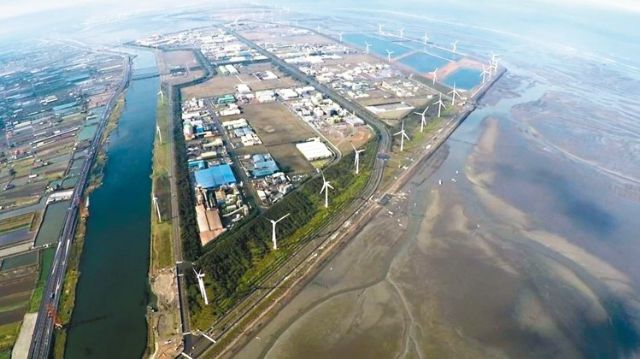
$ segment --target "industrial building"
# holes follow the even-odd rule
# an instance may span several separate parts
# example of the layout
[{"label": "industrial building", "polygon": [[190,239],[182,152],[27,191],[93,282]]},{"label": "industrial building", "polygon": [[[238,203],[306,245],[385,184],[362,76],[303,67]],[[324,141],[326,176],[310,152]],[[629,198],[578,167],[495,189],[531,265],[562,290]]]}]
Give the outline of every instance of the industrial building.
[{"label": "industrial building", "polygon": [[295,144],[297,148],[308,161],[313,161],[332,157],[333,154],[324,143],[318,140]]},{"label": "industrial building", "polygon": [[229,164],[222,164],[205,169],[194,171],[195,182],[197,186],[206,189],[216,189],[222,186],[225,186],[238,183]]}]

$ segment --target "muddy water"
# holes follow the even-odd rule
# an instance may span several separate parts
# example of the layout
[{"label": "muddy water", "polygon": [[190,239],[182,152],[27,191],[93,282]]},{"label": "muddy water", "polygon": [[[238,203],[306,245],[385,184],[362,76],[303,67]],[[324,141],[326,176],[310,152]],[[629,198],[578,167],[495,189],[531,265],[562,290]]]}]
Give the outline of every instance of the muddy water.
[{"label": "muddy water", "polygon": [[613,179],[549,146],[550,142],[524,118],[515,115],[514,109],[536,102],[552,89],[547,85],[526,83],[511,75],[487,99],[487,104],[473,114],[422,171],[413,178],[376,217],[271,323],[264,327],[238,357],[313,358],[341,357],[376,358],[405,357],[615,357],[634,354],[640,341],[633,318],[637,311],[638,264],[634,259],[640,254],[634,243],[640,204],[621,194]]}]

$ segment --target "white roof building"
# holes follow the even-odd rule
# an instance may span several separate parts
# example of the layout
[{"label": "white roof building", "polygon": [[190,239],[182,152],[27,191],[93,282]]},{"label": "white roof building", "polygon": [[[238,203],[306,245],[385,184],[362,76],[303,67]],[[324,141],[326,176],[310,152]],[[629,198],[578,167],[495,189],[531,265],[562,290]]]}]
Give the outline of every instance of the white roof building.
[{"label": "white roof building", "polygon": [[308,142],[300,143],[296,144],[297,149],[299,150],[308,161],[312,161],[331,157],[334,155],[323,142],[319,141],[310,141]]}]

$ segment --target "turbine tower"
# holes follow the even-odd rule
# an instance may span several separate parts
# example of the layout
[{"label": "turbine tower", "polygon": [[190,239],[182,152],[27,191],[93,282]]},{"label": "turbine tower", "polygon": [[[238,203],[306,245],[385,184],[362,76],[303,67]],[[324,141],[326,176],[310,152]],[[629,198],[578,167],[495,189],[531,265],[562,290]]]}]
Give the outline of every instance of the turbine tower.
[{"label": "turbine tower", "polygon": [[490,71],[488,71],[487,67],[484,65],[482,65],[482,69],[483,71],[481,72],[482,80],[483,85],[486,81],[486,79],[487,75],[491,75]]},{"label": "turbine tower", "polygon": [[203,279],[202,278],[206,275],[202,272],[198,272],[193,268],[192,268],[197,279],[200,292],[204,300],[205,305],[209,305],[207,294],[206,295],[205,287]]},{"label": "turbine tower", "polygon": [[379,23],[378,26],[378,32],[381,36],[383,33],[383,24]]},{"label": "turbine tower", "polygon": [[278,223],[289,216],[290,214],[291,213],[287,213],[287,214],[283,216],[277,220],[273,220],[269,219],[272,225],[272,236],[273,250],[277,250],[278,249],[277,245],[276,228],[277,223]]},{"label": "turbine tower", "polygon": [[405,31],[404,27],[402,28],[400,28],[399,33],[399,37],[402,39],[404,39],[404,29]]},{"label": "turbine tower", "polygon": [[403,151],[404,147],[404,139],[410,140],[410,139],[406,133],[404,127],[404,120],[402,120],[401,131],[394,134],[394,136],[396,135],[400,135],[401,142],[400,145],[400,151]]},{"label": "turbine tower", "polygon": [[427,46],[428,44],[429,38],[428,33],[425,32],[424,37],[424,45]]},{"label": "turbine tower", "polygon": [[322,175],[323,185],[321,189],[320,193],[324,192],[325,194],[325,208],[328,208],[328,195],[329,189],[334,189],[331,185],[329,181],[326,181],[326,180],[323,173],[321,172]]},{"label": "turbine tower", "polygon": [[436,68],[432,73],[432,83],[434,86],[437,80],[437,74],[438,68]]},{"label": "turbine tower", "polygon": [[426,123],[426,114],[429,109],[430,105],[429,107],[428,105],[422,113],[418,112],[415,112],[413,113],[421,116],[421,122],[420,131],[422,134],[424,127],[424,126]]},{"label": "turbine tower", "polygon": [[452,106],[455,106],[455,101],[456,97],[460,98],[461,97],[459,93],[456,88],[456,84],[454,81],[454,85],[453,90],[448,93],[452,95]]},{"label": "turbine tower", "polygon": [[338,33],[339,37],[339,41],[342,42],[343,42],[343,35],[344,33],[342,32],[340,32]]},{"label": "turbine tower", "polygon": [[368,53],[369,55],[370,51],[371,44],[370,44],[367,42],[365,42],[366,52],[367,55]]},{"label": "turbine tower", "polygon": [[388,62],[391,63],[391,55],[395,52],[388,50],[386,50],[387,54]]},{"label": "turbine tower", "polygon": [[436,117],[440,118],[441,116],[441,110],[444,106],[445,108],[444,102],[442,100],[442,93],[440,93],[439,98],[439,99],[436,103],[437,106],[438,104],[438,116]]},{"label": "turbine tower", "polygon": [[457,45],[459,41],[457,40],[453,42],[452,45],[452,52],[455,53],[457,52]]},{"label": "turbine tower", "polygon": [[355,156],[354,160],[355,162],[355,174],[358,175],[359,173],[359,159],[360,153],[364,152],[366,150],[362,149],[360,150],[356,149],[356,147],[351,144],[353,148]]}]

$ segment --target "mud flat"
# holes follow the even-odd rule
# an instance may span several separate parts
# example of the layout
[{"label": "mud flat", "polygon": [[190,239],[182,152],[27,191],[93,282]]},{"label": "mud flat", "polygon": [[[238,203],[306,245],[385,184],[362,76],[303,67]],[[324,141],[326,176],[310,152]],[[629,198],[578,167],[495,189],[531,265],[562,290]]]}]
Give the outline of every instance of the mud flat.
[{"label": "mud flat", "polygon": [[[636,249],[631,246],[630,235],[637,226],[632,219],[640,210],[635,202],[628,200],[614,206],[602,200],[611,193],[598,194],[599,182],[583,173],[579,163],[570,163],[530,144],[536,141],[517,124],[503,120],[511,106],[527,98],[504,100],[509,106],[481,110],[471,116],[437,154],[447,158],[443,162],[434,157],[401,188],[367,226],[239,353],[238,358],[415,357],[582,357],[586,356],[615,357],[635,354],[640,342],[635,319],[638,309]],[[565,186],[571,173],[579,173],[583,179],[574,180],[577,188]],[[541,173],[553,170],[554,176],[533,176],[530,171]],[[596,224],[587,228],[588,220]]]}]

